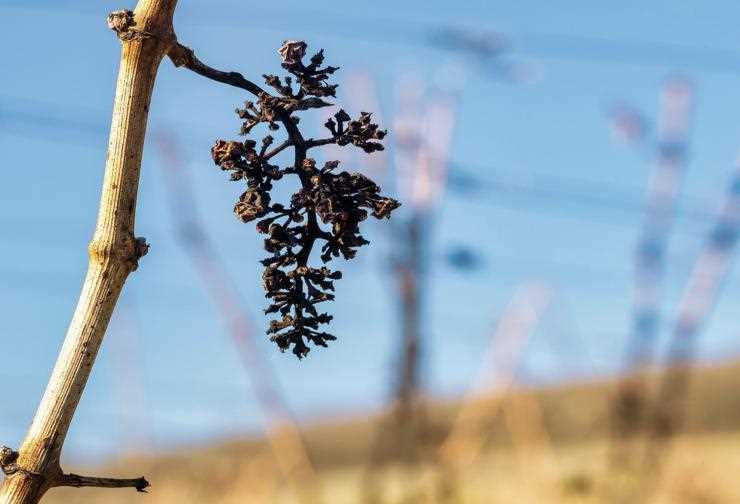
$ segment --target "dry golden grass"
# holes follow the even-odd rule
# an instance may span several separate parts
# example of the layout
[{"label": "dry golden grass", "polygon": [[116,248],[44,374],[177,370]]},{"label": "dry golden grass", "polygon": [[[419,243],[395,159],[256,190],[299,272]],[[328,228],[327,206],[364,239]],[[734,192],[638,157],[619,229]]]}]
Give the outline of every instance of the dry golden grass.
[{"label": "dry golden grass", "polygon": [[[515,416],[504,413],[521,398],[521,391],[504,400],[503,413],[488,421],[484,431],[490,435],[483,456],[471,467],[459,468],[452,479],[449,472],[444,474],[431,462],[408,468],[389,460],[377,472],[387,503],[414,502],[440,502],[440,483],[456,483],[458,494],[447,503],[585,503],[631,504],[637,501],[633,491],[649,472],[612,469],[608,464],[608,405],[616,383],[603,382],[526,392],[537,400],[538,425],[521,427],[529,420],[526,407],[514,407]],[[145,502],[149,504],[231,503],[309,503],[307,496],[283,482],[267,444],[261,440],[240,440],[200,449],[192,449],[158,457],[121,461],[102,472],[121,477],[133,472],[146,474],[153,486],[149,495],[141,497],[129,491],[54,489],[47,498],[47,503],[114,503]],[[685,431],[671,446],[662,476],[656,480],[651,504],[740,504],[740,395],[734,391],[740,378],[740,364],[696,370],[689,400],[690,407]],[[318,469],[324,502],[358,504],[369,452],[380,417],[312,424],[304,432],[311,456]],[[431,420],[428,453],[433,453],[448,431],[459,405],[451,402],[436,402],[429,405]],[[526,432],[535,432],[539,435],[527,437]]]},{"label": "dry golden grass", "polygon": [[[475,504],[554,503],[628,503],[637,476],[611,472],[606,465],[606,442],[593,441],[554,447],[555,460],[550,459],[550,450],[536,445],[526,447],[526,458],[511,447],[492,450],[476,465],[465,469],[458,477],[459,493],[455,502]],[[239,464],[231,457],[202,453],[147,462],[138,460],[135,466],[150,475],[154,485],[150,494],[141,497],[129,491],[54,489],[47,497],[49,503],[124,503],[141,501],[151,504],[191,504],[207,502],[217,504],[266,503],[299,504],[307,501],[282,482],[270,454],[255,452],[244,455]],[[740,502],[740,433],[686,435],[677,440],[664,478],[659,485],[654,504],[730,504]],[[417,467],[410,471],[397,464],[388,464],[382,471],[383,490],[388,502],[435,502],[439,474],[433,466]],[[325,502],[340,503],[359,502],[364,468],[358,464],[343,467],[327,468],[319,473]],[[126,470],[117,473],[125,476]]]}]

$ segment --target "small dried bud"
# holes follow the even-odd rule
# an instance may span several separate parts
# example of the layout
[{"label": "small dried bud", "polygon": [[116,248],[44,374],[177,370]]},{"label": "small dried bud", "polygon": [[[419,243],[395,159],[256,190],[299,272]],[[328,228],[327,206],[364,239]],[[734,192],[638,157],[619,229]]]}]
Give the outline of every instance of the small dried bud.
[{"label": "small dried bud", "polygon": [[334,116],[336,119],[338,123],[343,123],[351,120],[351,118],[347,113],[347,112],[342,109],[340,109]]},{"label": "small dried bud", "polygon": [[262,234],[264,234],[268,233],[269,228],[270,224],[275,220],[272,218],[266,218],[268,219],[263,219],[257,222],[256,227],[257,231]]},{"label": "small dried bud", "polygon": [[135,237],[135,254],[137,259],[141,258],[147,254],[151,246],[145,241],[147,240],[143,237]]},{"label": "small dried bud", "polygon": [[381,198],[373,202],[373,216],[379,219],[386,218],[390,218],[391,212],[396,209],[400,206],[399,202],[393,199],[389,198]]},{"label": "small dried bud", "polygon": [[14,474],[18,471],[17,460],[19,456],[18,452],[17,452],[10,448],[3,445],[0,449],[0,469],[6,476],[10,476]]},{"label": "small dried bud", "polygon": [[342,109],[333,116],[337,119],[338,126],[330,119],[325,125],[330,131],[335,139],[337,144],[341,146],[352,144],[364,150],[365,152],[370,153],[383,150],[384,148],[382,144],[374,140],[381,140],[385,137],[387,132],[379,129],[377,124],[372,123],[372,115],[366,112],[362,112],[358,120],[351,120],[350,116]]},{"label": "small dried bud", "polygon": [[305,54],[307,44],[303,41],[284,41],[278,52],[281,57],[284,64],[290,66],[300,63]]},{"label": "small dried bud", "polygon": [[238,142],[232,141],[217,140],[211,149],[211,154],[215,164],[220,166],[225,169],[231,169],[236,161],[238,161],[244,155],[244,145]]},{"label": "small dried bud", "polygon": [[131,10],[119,10],[110,13],[107,18],[107,26],[119,35],[129,31],[130,28],[136,25],[134,14]]},{"label": "small dried bud", "polygon": [[329,129],[332,134],[332,136],[336,136],[337,132],[336,128],[337,124],[332,118],[329,118],[324,125],[327,129]]},{"label": "small dried bud", "polygon": [[270,194],[256,189],[250,189],[241,195],[234,209],[235,214],[244,222],[249,222],[266,214],[270,201]]}]

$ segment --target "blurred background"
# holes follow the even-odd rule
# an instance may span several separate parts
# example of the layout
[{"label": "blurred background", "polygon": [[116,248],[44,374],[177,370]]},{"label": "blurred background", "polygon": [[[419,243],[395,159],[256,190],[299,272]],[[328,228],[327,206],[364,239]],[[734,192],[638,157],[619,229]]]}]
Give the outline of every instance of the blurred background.
[{"label": "blurred background", "polygon": [[[144,472],[153,484],[150,502],[740,502],[740,394],[740,326],[737,321],[740,278],[732,266],[740,217],[740,87],[736,3],[621,2],[615,7],[592,2],[306,2],[255,3],[217,0],[179,3],[175,21],[178,38],[208,64],[260,82],[262,73],[283,74],[276,50],[285,39],[303,39],[337,67],[338,104],[354,116],[367,109],[389,131],[385,151],[370,156],[344,149],[322,154],[372,178],[404,204],[392,220],[365,224],[370,245],[339,267],[344,273],[330,310],[337,341],[302,360],[278,351],[264,334],[260,239],[231,214],[239,188],[227,182],[209,157],[216,138],[236,139],[240,123],[233,110],[251,97],[163,62],[153,97],[137,212],[137,231],[152,247],[126,285],[65,447],[66,465],[134,476]],[[0,403],[0,442],[18,447],[40,398],[78,296],[87,261],[86,247],[95,223],[120,46],[104,23],[108,11],[135,6],[111,2],[0,0],[0,41],[4,62],[0,87],[0,314],[3,397]],[[55,490],[50,502],[129,502],[134,496],[125,491]],[[317,136],[332,108],[302,115],[306,130]]]}]

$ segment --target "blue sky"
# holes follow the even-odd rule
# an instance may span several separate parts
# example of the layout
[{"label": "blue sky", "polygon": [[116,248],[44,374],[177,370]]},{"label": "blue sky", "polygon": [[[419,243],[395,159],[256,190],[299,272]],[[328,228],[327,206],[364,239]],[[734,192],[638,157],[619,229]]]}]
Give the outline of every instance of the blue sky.
[{"label": "blue sky", "polygon": [[[598,2],[384,2],[312,2],[311,7],[287,0],[274,7],[247,8],[242,2],[182,2],[175,20],[179,38],[213,66],[238,70],[253,78],[280,70],[275,50],[285,38],[304,38],[312,48],[324,47],[329,63],[342,66],[339,77],[362,71],[373,76],[391,141],[396,84],[402,75],[415,74],[430,82],[445,65],[457,65],[463,83],[451,158],[483,181],[511,180],[547,184],[569,179],[597,195],[622,194],[638,212],[487,191],[465,196],[448,194],[435,211],[432,257],[439,259],[451,245],[475,246],[483,258],[484,270],[463,275],[436,259],[432,264],[425,322],[429,358],[425,383],[432,392],[451,395],[462,392],[476,372],[494,322],[519,284],[534,279],[551,285],[558,295],[531,343],[522,378],[537,383],[604,375],[618,369],[628,326],[633,253],[641,222],[639,207],[653,156],[651,145],[636,148],[612,143],[605,112],[614,102],[627,102],[654,119],[659,88],[666,77],[679,72],[694,81],[697,97],[690,138],[690,161],[676,228],[671,238],[663,308],[668,321],[711,222],[687,219],[686,208],[715,212],[725,190],[740,143],[740,59],[735,21],[740,7],[734,2],[621,2],[611,9]],[[17,446],[36,407],[77,298],[87,261],[86,250],[96,214],[120,46],[103,22],[108,11],[127,6],[116,2],[0,2],[0,40],[5,64],[0,86],[0,222],[4,231],[0,246],[1,378],[7,385],[0,411],[0,442]],[[261,418],[247,380],[225,330],[173,234],[157,148],[151,141],[145,149],[136,229],[153,247],[129,280],[70,435],[68,450],[72,455],[114,454],[134,438],[155,448],[259,429]],[[338,342],[300,362],[263,341],[293,410],[303,419],[368,410],[381,404],[389,392],[389,371],[398,340],[392,278],[388,274],[391,239],[383,222],[368,231],[374,246],[364,248],[356,261],[346,264],[332,311]],[[239,288],[258,331],[265,323],[257,260],[263,256],[252,228],[236,222],[230,210],[238,191],[211,165],[209,148],[215,138],[235,138],[239,125],[232,111],[247,97],[240,93],[163,62],[151,108],[150,131],[175,130],[196,189],[196,204]],[[520,84],[498,82],[475,60],[429,46],[428,31],[444,26],[505,32],[511,39],[509,59],[530,69],[535,78]],[[729,359],[740,352],[735,304],[740,300],[740,277],[733,272],[701,340],[702,359]],[[554,35],[569,37],[558,51]],[[340,89],[339,103],[353,103]],[[642,64],[643,58],[666,63]]]}]

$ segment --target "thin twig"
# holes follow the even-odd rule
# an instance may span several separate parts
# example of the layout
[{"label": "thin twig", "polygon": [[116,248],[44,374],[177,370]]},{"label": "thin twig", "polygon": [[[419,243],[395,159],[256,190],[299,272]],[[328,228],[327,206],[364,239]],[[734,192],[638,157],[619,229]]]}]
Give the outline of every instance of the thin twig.
[{"label": "thin twig", "polygon": [[256,84],[248,80],[241,74],[237,72],[226,72],[215,69],[201,62],[195,55],[193,50],[179,43],[175,43],[170,49],[168,55],[176,67],[184,67],[200,75],[219,82],[243,89],[257,96],[267,92]]},{"label": "thin twig", "polygon": [[134,488],[139,492],[146,493],[146,488],[150,487],[149,482],[143,477],[132,479],[107,478],[84,476],[71,473],[69,474],[64,474],[59,480],[56,485],[62,487],[74,487],[78,488],[85,487],[108,488]]},{"label": "thin twig", "polygon": [[315,147],[327,145],[331,144],[335,144],[337,142],[336,138],[326,138],[318,140],[312,139],[308,139],[306,142],[306,148],[309,149]]},{"label": "thin twig", "polygon": [[293,145],[292,141],[289,139],[265,154],[263,157],[266,161],[270,159],[285,149]]}]

